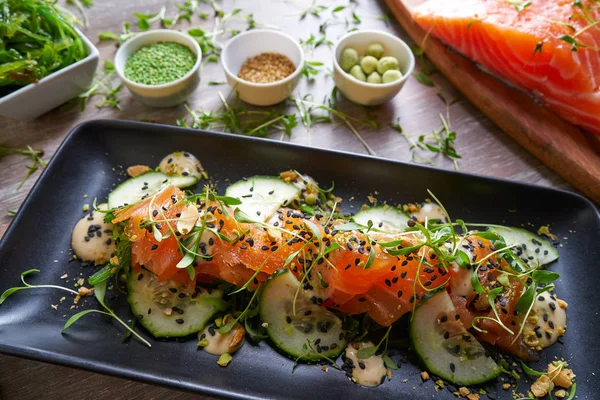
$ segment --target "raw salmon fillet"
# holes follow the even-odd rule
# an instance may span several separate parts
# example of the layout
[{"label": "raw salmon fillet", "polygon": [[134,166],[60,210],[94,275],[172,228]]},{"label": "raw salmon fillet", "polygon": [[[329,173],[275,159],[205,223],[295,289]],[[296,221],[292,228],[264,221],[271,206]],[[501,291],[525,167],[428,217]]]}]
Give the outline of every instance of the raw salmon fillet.
[{"label": "raw salmon fillet", "polygon": [[[593,22],[600,20],[599,6],[595,1],[551,0],[534,0],[519,12],[516,6],[525,5],[526,1],[498,0],[427,0],[413,10],[413,16],[419,25],[460,53],[475,61],[484,69],[504,79],[510,83],[530,93],[537,99],[567,120],[600,136],[600,25]],[[571,38],[582,45],[574,46],[568,42]]]}]

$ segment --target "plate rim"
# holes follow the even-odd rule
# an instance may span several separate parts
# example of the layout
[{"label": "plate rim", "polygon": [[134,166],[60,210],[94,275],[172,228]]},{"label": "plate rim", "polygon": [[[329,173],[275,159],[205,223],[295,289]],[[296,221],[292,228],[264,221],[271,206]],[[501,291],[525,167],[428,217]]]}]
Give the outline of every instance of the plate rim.
[{"label": "plate rim", "polygon": [[[81,136],[86,128],[95,126],[144,127],[152,129],[167,129],[198,136],[205,135],[216,137],[225,137],[230,140],[262,143],[267,142],[278,147],[289,147],[325,154],[334,154],[361,159],[365,159],[438,173],[453,175],[459,175],[485,181],[502,183],[524,188],[531,188],[548,192],[553,192],[582,201],[582,205],[595,211],[596,222],[600,224],[600,213],[598,207],[583,195],[567,190],[554,188],[501,178],[458,171],[448,170],[369,155],[355,153],[344,151],[319,148],[300,144],[274,141],[267,138],[252,137],[197,129],[191,129],[163,124],[102,119],[95,119],[82,122],[74,127],[65,138],[56,150],[48,164],[28,193],[0,241],[0,249],[6,244],[5,238],[9,237],[24,215],[22,211],[29,203],[34,195],[45,180],[46,175],[50,174],[56,159],[60,157],[71,142]],[[149,384],[164,386],[177,390],[198,394],[200,390],[204,395],[240,399],[248,399],[269,398],[269,395],[256,397],[238,392],[234,392],[221,389],[198,382],[193,385],[183,380],[177,380],[163,376],[144,372],[135,369],[127,368],[101,361],[86,360],[80,357],[65,355],[60,353],[15,345],[2,341],[0,336],[0,353],[36,361],[79,369]]]}]

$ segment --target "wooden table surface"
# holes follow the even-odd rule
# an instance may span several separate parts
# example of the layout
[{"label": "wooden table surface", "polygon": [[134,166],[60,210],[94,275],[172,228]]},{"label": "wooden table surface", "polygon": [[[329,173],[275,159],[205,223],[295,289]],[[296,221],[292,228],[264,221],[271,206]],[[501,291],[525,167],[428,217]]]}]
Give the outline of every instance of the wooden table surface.
[{"label": "wooden table surface", "polygon": [[[405,161],[411,161],[409,143],[389,125],[399,120],[405,132],[416,134],[428,133],[440,127],[439,113],[445,113],[445,106],[436,94],[440,91],[448,100],[457,100],[450,108],[450,123],[457,134],[456,149],[462,157],[458,164],[461,171],[564,189],[572,189],[566,182],[539,162],[501,131],[486,117],[458,94],[442,76],[435,75],[436,88],[429,88],[410,78],[399,96],[387,104],[375,108],[370,112],[378,124],[378,129],[360,125],[359,133],[379,157]],[[189,394],[106,376],[0,355],[0,399],[28,399],[76,397],[93,394],[96,399],[151,399],[166,396],[175,399],[199,398]],[[170,109],[152,109],[137,103],[124,88],[120,94],[121,110],[99,109],[92,104],[82,112],[76,108],[66,111],[57,110],[33,121],[17,121],[0,117],[0,145],[15,147],[31,146],[45,150],[48,160],[71,129],[83,121],[94,119],[148,120],[171,125],[187,113],[183,106]],[[259,24],[273,25],[300,39],[307,39],[312,34],[318,35],[319,26],[331,15],[331,8],[319,17],[309,15],[301,22],[300,13],[313,1],[221,1],[217,3],[226,11],[242,8],[241,16],[252,13]],[[97,43],[98,33],[107,30],[120,31],[122,23],[128,20],[134,22],[133,12],[156,12],[163,4],[172,5],[170,0],[98,0],[87,12],[91,24],[84,31],[91,40]],[[39,172],[26,181],[22,188],[17,190],[29,160],[12,154],[0,160],[0,238],[11,222],[8,210],[17,210],[37,178]],[[351,16],[349,9],[337,13],[338,18],[331,19],[326,37],[333,42],[351,27],[381,29],[394,33],[408,41],[408,37],[393,21],[388,24],[378,17],[390,13],[383,1],[361,0],[353,4],[343,0],[332,2],[323,0],[316,3],[333,6],[355,4],[361,24],[345,26],[344,16]],[[295,143],[362,153],[367,151],[346,126],[335,123],[314,125],[309,134],[300,124],[288,140]],[[228,86],[208,86],[208,81],[224,81],[224,76],[218,64],[208,62],[203,71],[202,83],[188,103],[192,109],[215,110],[219,105],[217,93],[229,94]],[[295,93],[299,96],[311,93],[316,101],[321,101],[334,87],[328,71],[324,69],[311,84],[303,78]],[[331,65],[331,50],[322,45],[305,58],[325,62],[326,67]],[[212,31],[213,17],[201,22],[196,14],[191,23],[184,21],[177,26],[182,29],[197,27]],[[113,58],[116,48],[114,43],[98,42],[102,60]],[[350,114],[361,115],[362,109],[342,101],[341,108]],[[453,169],[452,161],[438,157],[434,162],[438,168]],[[246,21],[232,21],[228,28],[245,30]],[[209,4],[201,4],[200,9],[211,12]],[[225,34],[216,41],[223,43],[229,36]],[[168,7],[167,15],[173,12],[173,7]]]}]

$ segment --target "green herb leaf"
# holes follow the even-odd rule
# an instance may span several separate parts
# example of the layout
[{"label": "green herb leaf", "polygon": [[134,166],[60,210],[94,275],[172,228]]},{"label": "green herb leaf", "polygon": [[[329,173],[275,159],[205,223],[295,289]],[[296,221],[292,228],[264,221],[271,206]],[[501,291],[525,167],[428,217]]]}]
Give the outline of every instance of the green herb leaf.
[{"label": "green herb leaf", "polygon": [[521,361],[520,361],[523,371],[527,374],[531,376],[541,376],[549,374],[547,372],[543,372],[537,371],[529,367]]},{"label": "green herb leaf", "polygon": [[464,251],[458,249],[457,253],[456,262],[459,266],[459,267],[464,269],[468,268],[471,264],[471,262],[468,256]]},{"label": "green herb leaf", "polygon": [[560,277],[560,274],[552,271],[542,270],[537,270],[532,273],[532,279],[536,282],[541,284],[554,282],[556,280]]},{"label": "green herb leaf", "polygon": [[397,370],[399,369],[397,364],[386,354],[385,353],[382,357],[383,360],[386,367],[392,370]]},{"label": "green herb leaf", "polygon": [[10,296],[16,292],[22,290],[27,289],[31,289],[28,287],[12,287],[14,288],[10,288],[3,292],[1,296],[0,297],[0,305]]},{"label": "green herb leaf", "polygon": [[479,293],[485,293],[485,290],[481,284],[478,275],[479,268],[475,268],[472,274],[471,279],[471,283],[475,291]]},{"label": "green herb leaf", "polygon": [[101,305],[102,305],[106,308],[107,308],[104,302],[106,291],[107,282],[105,281],[104,281],[94,286],[94,293],[95,297]]},{"label": "green herb leaf", "polygon": [[376,346],[370,346],[372,347],[367,347],[360,349],[357,353],[357,358],[360,359],[367,359],[373,356],[377,353],[378,347]]},{"label": "green herb leaf", "polygon": [[108,264],[102,268],[88,278],[88,281],[89,285],[94,286],[104,281],[108,280],[111,276],[111,272],[112,268],[116,268],[111,264]]},{"label": "green herb leaf", "polygon": [[412,253],[423,247],[423,244],[419,244],[417,245],[403,248],[395,250],[389,250],[391,249],[386,250],[387,253],[394,256],[403,255],[407,255]]},{"label": "green herb leaf", "polygon": [[93,313],[98,313],[111,316],[110,315],[110,314],[99,310],[93,309],[89,309],[80,312],[70,317],[68,321],[65,324],[62,329],[62,333],[66,330],[77,321],[82,317],[88,314]]},{"label": "green herb leaf", "polygon": [[518,301],[516,305],[516,310],[521,314],[527,311],[533,302],[535,298],[536,292],[536,287],[535,282],[529,286],[521,296]]},{"label": "green herb leaf", "polygon": [[435,84],[431,78],[425,74],[414,72],[413,75],[417,80],[420,83],[426,86],[430,87],[434,87],[436,85]]}]

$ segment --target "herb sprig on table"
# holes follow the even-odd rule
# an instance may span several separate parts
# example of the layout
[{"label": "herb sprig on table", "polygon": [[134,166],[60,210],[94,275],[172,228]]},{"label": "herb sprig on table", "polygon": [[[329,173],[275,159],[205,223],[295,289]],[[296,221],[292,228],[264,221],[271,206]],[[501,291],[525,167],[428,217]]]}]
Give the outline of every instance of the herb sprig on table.
[{"label": "herb sprig on table", "polygon": [[27,149],[13,148],[5,147],[0,145],[0,159],[9,154],[18,154],[23,155],[28,157],[32,160],[32,164],[26,166],[27,172],[21,181],[17,189],[17,190],[21,188],[27,179],[40,168],[44,168],[48,165],[42,158],[44,154],[44,150],[35,150],[28,146],[27,145]]}]

